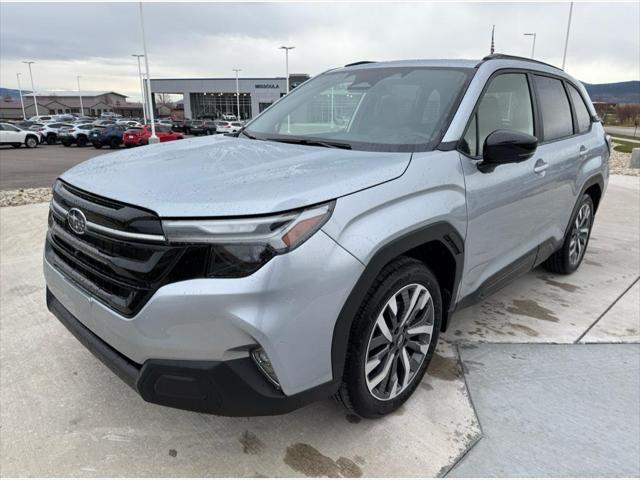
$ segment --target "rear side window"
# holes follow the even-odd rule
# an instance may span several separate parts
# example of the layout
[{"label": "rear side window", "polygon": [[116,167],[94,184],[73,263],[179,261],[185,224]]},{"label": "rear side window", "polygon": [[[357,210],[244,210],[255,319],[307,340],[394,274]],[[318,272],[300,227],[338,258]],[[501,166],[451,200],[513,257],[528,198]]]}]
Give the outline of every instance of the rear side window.
[{"label": "rear side window", "polygon": [[577,123],[577,133],[584,133],[588,131],[590,127],[591,123],[591,117],[587,107],[581,95],[576,88],[571,85],[567,85],[569,91],[576,115]]},{"label": "rear side window", "polygon": [[526,75],[518,73],[500,75],[492,79],[480,102],[476,112],[472,118],[462,143],[461,150],[471,156],[481,156],[483,152],[483,147],[487,136],[494,131],[500,129],[514,130],[532,135],[534,135],[532,102]]},{"label": "rear side window", "polygon": [[543,126],[543,136],[545,141],[548,141],[572,135],[573,133],[573,124],[570,105],[567,95],[563,86],[562,81],[554,78],[544,76],[534,75],[534,79],[540,107]]}]

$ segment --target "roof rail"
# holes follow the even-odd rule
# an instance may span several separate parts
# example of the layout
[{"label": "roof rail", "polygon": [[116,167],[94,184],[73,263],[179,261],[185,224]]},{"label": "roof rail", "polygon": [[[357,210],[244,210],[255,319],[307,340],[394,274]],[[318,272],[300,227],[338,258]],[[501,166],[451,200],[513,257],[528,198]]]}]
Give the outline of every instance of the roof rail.
[{"label": "roof rail", "polygon": [[348,67],[360,65],[373,63],[377,63],[374,61],[359,61],[357,62],[356,62],[344,65],[344,67]]},{"label": "roof rail", "polygon": [[558,70],[563,71],[561,68],[550,64],[529,58],[512,55],[504,54],[492,54],[484,57],[476,66],[477,67],[483,63],[490,60],[498,60],[502,59],[507,60],[514,60],[525,61],[547,66]]}]

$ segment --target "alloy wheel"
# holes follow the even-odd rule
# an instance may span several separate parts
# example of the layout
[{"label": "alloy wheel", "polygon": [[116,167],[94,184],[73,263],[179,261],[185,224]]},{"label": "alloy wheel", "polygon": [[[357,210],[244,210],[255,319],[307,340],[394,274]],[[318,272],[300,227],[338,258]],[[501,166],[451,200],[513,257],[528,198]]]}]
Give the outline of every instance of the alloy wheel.
[{"label": "alloy wheel", "polygon": [[378,400],[387,401],[396,397],[408,388],[425,360],[433,334],[434,324],[434,306],[432,297],[425,286],[415,283],[403,287],[392,295],[379,314],[370,336],[366,352],[365,369],[365,378],[369,392]]},{"label": "alloy wheel", "polygon": [[569,248],[569,258],[571,265],[577,265],[584,255],[589,237],[590,228],[591,228],[592,215],[590,205],[585,203],[580,209],[574,223],[571,234],[571,238]]}]

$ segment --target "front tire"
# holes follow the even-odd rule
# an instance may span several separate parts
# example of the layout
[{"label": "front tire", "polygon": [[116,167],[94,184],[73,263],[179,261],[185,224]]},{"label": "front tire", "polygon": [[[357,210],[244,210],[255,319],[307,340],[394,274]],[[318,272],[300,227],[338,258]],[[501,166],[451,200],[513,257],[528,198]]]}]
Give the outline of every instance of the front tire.
[{"label": "front tire", "polygon": [[36,148],[38,145],[38,141],[35,137],[31,136],[30,136],[25,139],[25,146],[28,148]]},{"label": "front tire", "polygon": [[338,396],[347,409],[361,417],[376,418],[389,414],[399,408],[413,393],[424,376],[437,344],[442,318],[442,302],[440,290],[436,276],[422,263],[410,257],[399,257],[388,265],[380,272],[366,296],[352,324],[344,373]]},{"label": "front tire", "polygon": [[580,201],[578,208],[572,217],[570,225],[566,233],[562,247],[551,255],[543,264],[546,269],[554,273],[561,274],[569,274],[578,269],[585,255],[588,244],[593,223],[595,210],[593,201],[588,194],[584,194]]},{"label": "front tire", "polygon": [[116,149],[119,148],[120,143],[118,139],[114,138],[112,138],[109,143],[109,147],[112,149]]}]

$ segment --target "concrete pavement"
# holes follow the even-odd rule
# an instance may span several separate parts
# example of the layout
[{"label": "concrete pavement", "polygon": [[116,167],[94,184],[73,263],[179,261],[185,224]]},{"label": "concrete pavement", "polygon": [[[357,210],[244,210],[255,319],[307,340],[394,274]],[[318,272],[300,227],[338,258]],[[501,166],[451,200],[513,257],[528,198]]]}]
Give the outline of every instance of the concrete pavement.
[{"label": "concrete pavement", "polygon": [[[474,365],[465,358],[466,378],[460,365],[457,344],[511,343],[640,342],[640,308],[636,302],[640,260],[638,241],[640,229],[640,179],[613,176],[597,217],[587,256],[580,271],[568,277],[556,277],[537,269],[479,305],[457,313],[418,392],[398,413],[374,422],[352,417],[330,399],[284,416],[261,418],[224,418],[179,411],[145,403],[90,354],[46,311],[41,266],[42,245],[45,233],[47,205],[0,208],[0,476],[426,476],[462,472],[474,452],[490,437],[480,429],[485,413],[479,409],[477,418],[465,382],[474,367],[479,372],[478,388],[486,388],[495,364]],[[585,464],[582,476],[600,473],[621,474],[628,472],[598,456],[598,465]],[[522,403],[521,410],[502,409],[500,419],[513,432],[518,416],[533,406]],[[615,429],[605,436],[613,446],[625,441],[633,447],[634,443]],[[574,428],[573,423],[554,419],[540,423],[540,428]],[[585,362],[584,373],[608,375],[593,362]],[[606,356],[623,358],[626,345],[614,345]],[[528,355],[521,373],[534,368],[539,356]],[[599,419],[598,425],[608,425],[605,414],[588,410]],[[607,389],[603,386],[594,391],[594,402]],[[640,406],[632,396],[626,405],[639,410]],[[621,383],[634,366],[622,368]],[[502,458],[505,446],[496,446],[495,455]],[[572,389],[560,379],[557,388]],[[567,349],[581,349],[585,345],[571,345]],[[573,437],[557,437],[556,443]]]}]

